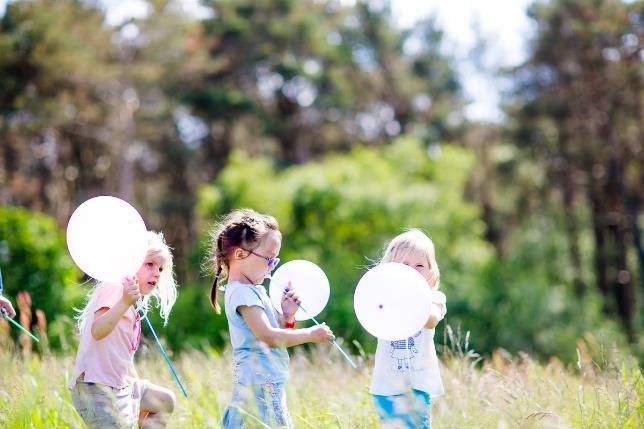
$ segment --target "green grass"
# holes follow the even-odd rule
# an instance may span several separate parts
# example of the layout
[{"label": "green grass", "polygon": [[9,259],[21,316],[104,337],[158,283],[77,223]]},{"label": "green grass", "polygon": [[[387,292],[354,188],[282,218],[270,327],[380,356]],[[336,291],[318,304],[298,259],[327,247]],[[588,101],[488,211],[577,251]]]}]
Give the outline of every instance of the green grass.
[{"label": "green grass", "polygon": [[[644,382],[640,367],[631,360],[614,358],[612,363],[597,365],[581,354],[578,364],[565,366],[555,359],[547,364],[537,363],[525,355],[511,359],[497,352],[490,360],[481,361],[471,352],[450,351],[443,358],[443,379],[447,394],[433,400],[433,423],[435,428],[644,428]],[[309,353],[299,350],[292,354],[291,377],[288,386],[289,407],[297,428],[376,428],[378,424],[368,391],[371,367],[370,358],[357,356],[360,370],[354,370],[330,347],[318,347]],[[0,428],[84,428],[72,405],[70,395],[65,385],[73,367],[73,355],[24,358],[6,352],[0,352]],[[154,382],[172,388],[178,395],[178,405],[169,427],[185,429],[196,428],[216,428],[228,400],[231,384],[231,362],[229,350],[223,353],[190,351],[175,358],[175,365],[190,395],[189,399],[182,398],[162,358],[153,347],[143,351],[137,365],[140,375]]]}]

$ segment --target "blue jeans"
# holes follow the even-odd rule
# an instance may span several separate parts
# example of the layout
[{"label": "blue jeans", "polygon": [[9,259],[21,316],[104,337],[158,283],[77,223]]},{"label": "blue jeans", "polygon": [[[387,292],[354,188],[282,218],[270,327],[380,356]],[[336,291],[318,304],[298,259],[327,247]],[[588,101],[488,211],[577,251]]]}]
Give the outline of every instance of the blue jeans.
[{"label": "blue jeans", "polygon": [[246,428],[245,422],[249,423],[251,427],[255,427],[252,422],[260,421],[271,427],[279,427],[294,428],[287,407],[284,383],[268,383],[261,385],[244,385],[235,383],[233,387],[231,404],[225,410],[222,420],[222,424],[225,429],[235,429]]},{"label": "blue jeans", "polygon": [[384,427],[406,428],[413,429],[430,429],[431,425],[431,399],[428,393],[418,390],[413,390],[405,394],[385,396],[379,395],[373,395],[375,406],[381,421]]}]

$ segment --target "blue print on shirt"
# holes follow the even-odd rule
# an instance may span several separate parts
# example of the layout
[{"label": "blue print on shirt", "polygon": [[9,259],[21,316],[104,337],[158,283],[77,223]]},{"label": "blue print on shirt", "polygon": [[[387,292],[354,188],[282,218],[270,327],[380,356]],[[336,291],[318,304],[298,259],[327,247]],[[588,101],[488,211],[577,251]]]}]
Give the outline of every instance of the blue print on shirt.
[{"label": "blue print on shirt", "polygon": [[390,355],[395,361],[395,369],[402,372],[403,371],[409,369],[410,361],[412,359],[419,353],[415,343],[415,338],[419,337],[421,333],[421,330],[412,337],[410,337],[406,340],[398,340],[390,342]]}]

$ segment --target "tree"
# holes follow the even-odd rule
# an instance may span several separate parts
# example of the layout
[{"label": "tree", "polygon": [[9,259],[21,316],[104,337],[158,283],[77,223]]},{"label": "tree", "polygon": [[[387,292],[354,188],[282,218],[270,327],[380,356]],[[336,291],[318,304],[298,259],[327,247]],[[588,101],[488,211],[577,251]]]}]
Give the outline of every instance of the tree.
[{"label": "tree", "polygon": [[[634,249],[642,262],[639,219],[643,198],[640,185],[644,182],[642,166],[644,162],[643,139],[642,86],[644,74],[641,64],[644,5],[640,2],[627,3],[615,0],[589,1],[559,1],[535,4],[530,13],[538,27],[529,61],[515,71],[518,85],[512,113],[515,119],[517,140],[522,150],[539,160],[546,170],[550,189],[559,194],[567,215],[566,221],[571,257],[577,271],[581,270],[578,241],[581,228],[576,219],[576,206],[581,200],[591,214],[595,256],[594,269],[597,286],[605,297],[607,311],[618,314],[631,341],[635,340],[634,316],[636,307],[634,289],[636,273],[629,266],[629,252]],[[583,286],[578,282],[578,293],[583,293]],[[640,279],[644,276],[640,262]]]},{"label": "tree", "polygon": [[106,132],[105,118],[110,115],[110,81],[113,71],[110,62],[110,33],[102,26],[102,14],[97,9],[75,1],[42,1],[10,3],[0,23],[0,130],[2,175],[0,179],[4,191],[0,197],[3,203],[18,204],[53,214],[60,223],[64,222],[77,199],[116,186],[117,178],[107,173],[114,162],[119,149],[113,146]]}]

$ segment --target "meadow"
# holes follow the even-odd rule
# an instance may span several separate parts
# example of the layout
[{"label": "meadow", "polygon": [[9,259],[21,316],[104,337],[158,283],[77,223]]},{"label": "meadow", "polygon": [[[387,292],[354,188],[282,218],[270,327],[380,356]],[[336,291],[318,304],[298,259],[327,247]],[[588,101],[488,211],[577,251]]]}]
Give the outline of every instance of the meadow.
[{"label": "meadow", "polygon": [[[136,361],[140,375],[173,390],[179,398],[169,428],[217,428],[231,391],[232,365],[226,317],[214,313],[207,295],[216,272],[209,255],[213,222],[243,206],[276,217],[282,234],[281,261],[309,260],[325,271],[331,290],[326,308],[318,317],[343,338],[359,365],[356,371],[331,347],[299,347],[291,351],[291,379],[287,386],[289,408],[297,428],[378,428],[378,421],[369,391],[375,341],[357,319],[352,300],[360,277],[379,260],[389,240],[409,228],[420,228],[432,239],[449,312],[436,335],[446,394],[433,399],[433,428],[644,428],[644,191],[644,0],[415,1],[385,0],[147,0],[0,0],[0,268],[6,296],[17,309],[16,320],[42,338],[44,345],[33,345],[0,319],[0,428],[84,428],[66,387],[74,364],[77,337],[71,309],[83,307],[92,284],[70,256],[67,231],[73,211],[84,201],[98,195],[118,196],[135,207],[150,230],[161,231],[172,250],[179,295],[166,327],[156,311],[149,313],[191,397],[184,399],[146,327]],[[402,3],[414,21],[400,26],[396,10]],[[438,9],[454,7],[459,11],[444,22]],[[507,41],[522,49],[520,58],[503,48]],[[118,250],[130,248],[130,234],[118,241]],[[88,249],[108,249],[101,241],[90,239]],[[100,218],[94,230],[100,237],[108,228]],[[422,12],[421,6],[436,7],[436,15]],[[449,325],[470,331],[461,337]],[[468,46],[454,42],[464,36]]]},{"label": "meadow", "polygon": [[[538,362],[526,354],[512,356],[500,349],[489,358],[483,359],[461,342],[456,348],[439,347],[443,364],[442,372],[446,395],[433,399],[433,428],[644,428],[644,383],[641,370],[636,361],[614,349],[598,357],[581,342],[577,346],[577,362],[565,364],[554,358],[547,362]],[[288,387],[288,403],[297,428],[377,428],[378,423],[368,390],[373,357],[365,354],[355,356],[359,369],[352,369],[332,347],[320,346],[309,350],[297,349],[291,353],[291,377]],[[0,357],[0,427],[9,429],[36,428],[84,428],[83,424],[73,408],[70,395],[65,385],[73,367],[74,353],[25,357],[15,352],[1,352]],[[177,407],[168,427],[185,429],[200,428],[217,428],[231,389],[231,362],[229,350],[191,350],[174,357],[174,363],[189,393],[188,399],[182,397],[163,360],[151,342],[143,347],[136,365],[141,376],[173,389],[178,395]]]}]

